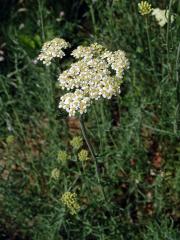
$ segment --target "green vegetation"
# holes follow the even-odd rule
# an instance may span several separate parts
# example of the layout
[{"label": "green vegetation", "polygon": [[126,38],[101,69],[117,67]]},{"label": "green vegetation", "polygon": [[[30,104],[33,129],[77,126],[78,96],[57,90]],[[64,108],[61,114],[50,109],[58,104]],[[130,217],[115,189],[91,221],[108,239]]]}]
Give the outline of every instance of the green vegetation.
[{"label": "green vegetation", "polygon": [[[168,9],[174,17],[174,21],[170,22],[171,16],[163,27],[159,26],[154,16],[150,14],[143,16],[138,12],[138,0],[80,0],[49,1],[45,0],[13,1],[2,1],[0,12],[1,27],[0,48],[0,115],[0,239],[25,240],[168,240],[180,240],[180,114],[180,86],[179,82],[180,60],[180,2],[176,0],[149,1],[153,8]],[[66,112],[58,109],[58,103],[63,91],[58,88],[57,79],[60,67],[63,71],[73,60],[67,57],[64,61],[56,61],[55,65],[46,68],[35,61],[44,42],[57,37],[62,37],[71,43],[73,48],[95,42],[99,43],[111,50],[123,49],[127,54],[131,68],[125,73],[121,94],[113,99],[100,101],[93,105],[83,117],[89,140],[95,149],[100,180],[96,177],[95,164],[84,140],[78,148],[73,148],[72,141],[73,137],[82,136],[78,119],[68,117]],[[81,209],[75,214],[64,205],[61,199],[65,192],[74,192],[75,199],[72,207]]]}]

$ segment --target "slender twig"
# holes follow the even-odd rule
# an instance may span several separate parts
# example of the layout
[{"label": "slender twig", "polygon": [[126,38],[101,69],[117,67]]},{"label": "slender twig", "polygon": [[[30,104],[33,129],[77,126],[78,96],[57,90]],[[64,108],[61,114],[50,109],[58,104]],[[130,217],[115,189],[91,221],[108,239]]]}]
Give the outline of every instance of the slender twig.
[{"label": "slender twig", "polygon": [[168,11],[169,9],[168,16],[167,29],[166,36],[166,40],[167,54],[167,60],[169,65],[169,34],[170,30],[171,18],[171,12],[172,4],[172,0],[170,0],[169,5]]},{"label": "slender twig", "polygon": [[98,182],[101,187],[102,194],[104,199],[105,199],[105,196],[104,191],[102,187],[99,173],[98,164],[96,156],[92,145],[87,136],[86,129],[85,125],[84,124],[83,118],[81,116],[80,119],[80,126],[82,133],[82,134],[87,145],[93,160],[95,165],[95,169],[96,175]]},{"label": "slender twig", "polygon": [[94,12],[93,6],[91,3],[90,7],[90,11],[92,22],[94,32],[94,36],[98,35],[96,34],[97,32],[96,24]]},{"label": "slender twig", "polygon": [[178,49],[177,49],[176,64],[176,84],[177,90],[176,88],[177,94],[177,104],[178,102],[177,111],[177,128],[179,131],[180,125],[178,123],[179,116],[180,114],[180,103],[179,105],[180,99],[180,88],[179,75],[179,71],[178,67],[180,58],[180,43],[179,41]]},{"label": "slender twig", "polygon": [[43,13],[43,8],[41,0],[38,0],[38,9],[40,20],[41,30],[42,40],[45,41],[45,33],[44,28]]},{"label": "slender twig", "polygon": [[149,52],[150,56],[151,64],[153,68],[154,74],[155,79],[157,80],[156,71],[154,62],[153,58],[153,54],[152,49],[150,37],[148,24],[148,20],[147,17],[145,17],[146,31],[148,43]]},{"label": "slender twig", "polygon": [[98,175],[98,180],[99,178],[99,174],[98,165],[95,153],[93,148],[87,136],[86,130],[83,119],[82,118],[81,116],[80,119],[80,125],[82,133],[82,134],[87,145],[92,157],[93,161],[95,162],[97,175]]}]

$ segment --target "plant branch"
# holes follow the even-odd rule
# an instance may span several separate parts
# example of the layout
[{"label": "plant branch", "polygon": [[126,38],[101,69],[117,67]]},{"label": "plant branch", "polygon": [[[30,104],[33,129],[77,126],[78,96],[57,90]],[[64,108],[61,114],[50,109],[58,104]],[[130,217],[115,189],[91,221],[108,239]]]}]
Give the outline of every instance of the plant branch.
[{"label": "plant branch", "polygon": [[95,164],[95,169],[96,175],[98,182],[101,187],[103,197],[105,200],[105,196],[104,191],[101,185],[101,182],[99,174],[98,164],[97,160],[93,147],[90,142],[87,136],[86,129],[85,125],[84,124],[83,118],[81,116],[80,119],[80,126],[82,133],[83,136],[86,143],[91,154],[93,160]]}]

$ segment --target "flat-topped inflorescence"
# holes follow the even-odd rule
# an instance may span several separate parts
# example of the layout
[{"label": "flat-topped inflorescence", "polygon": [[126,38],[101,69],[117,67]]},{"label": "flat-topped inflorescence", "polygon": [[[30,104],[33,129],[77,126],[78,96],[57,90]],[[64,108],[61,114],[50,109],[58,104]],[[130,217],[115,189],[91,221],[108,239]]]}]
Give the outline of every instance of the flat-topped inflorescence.
[{"label": "flat-topped inflorescence", "polygon": [[79,112],[81,114],[85,113],[87,110],[87,108],[90,104],[90,98],[86,96],[82,90],[77,89],[75,92],[71,92],[67,93],[60,98],[59,108],[63,108],[65,110],[69,113],[69,116],[75,116],[76,112]]},{"label": "flat-topped inflorescence", "polygon": [[76,213],[80,210],[80,206],[77,201],[77,197],[76,193],[68,192],[66,192],[62,195],[61,200],[65,206],[69,209],[71,215],[73,215],[78,214]]},{"label": "flat-topped inflorescence", "polygon": [[102,53],[105,48],[101,45],[97,43],[94,43],[89,46],[85,47],[86,46],[79,46],[74,50],[73,50],[71,54],[74,58],[79,59],[93,59],[91,58],[99,56]]},{"label": "flat-topped inflorescence", "polygon": [[[59,84],[61,88],[70,91],[62,96],[60,100],[59,107],[65,109],[69,114],[69,116],[75,116],[77,113],[82,114],[87,111],[87,107],[91,105],[93,101],[102,98],[110,99],[120,93],[120,87],[125,69],[129,68],[129,62],[124,51],[118,50],[113,52],[109,51],[103,46],[97,43],[94,43],[87,47],[79,46],[70,54],[77,60],[71,64],[69,68],[61,73],[58,78]],[[42,51],[38,58],[43,61],[46,65],[50,65],[52,57],[58,57],[62,58],[64,56],[64,52],[60,49],[69,47],[69,44],[62,39],[57,39],[56,39],[44,44]]]},{"label": "flat-topped inflorescence", "polygon": [[54,39],[45,43],[44,44],[41,50],[41,52],[38,57],[37,60],[39,60],[43,62],[43,64],[47,65],[47,66],[51,64],[51,60],[54,58],[62,58],[66,55],[65,54],[62,50],[62,49],[66,49],[66,48],[70,47],[70,44],[63,39],[61,38],[54,38]]},{"label": "flat-topped inflorescence", "polygon": [[87,111],[87,107],[92,104],[92,100],[97,100],[103,98],[109,99],[116,95],[120,93],[120,86],[122,81],[124,70],[129,67],[129,63],[124,52],[120,50],[114,52],[110,52],[101,45],[96,43],[86,47],[80,46],[71,53],[75,58],[79,60],[71,64],[70,68],[61,73],[58,78],[60,87],[63,89],[74,91],[67,94],[62,97],[59,106],[60,108],[64,108],[69,114],[71,117],[78,113],[82,114]]}]

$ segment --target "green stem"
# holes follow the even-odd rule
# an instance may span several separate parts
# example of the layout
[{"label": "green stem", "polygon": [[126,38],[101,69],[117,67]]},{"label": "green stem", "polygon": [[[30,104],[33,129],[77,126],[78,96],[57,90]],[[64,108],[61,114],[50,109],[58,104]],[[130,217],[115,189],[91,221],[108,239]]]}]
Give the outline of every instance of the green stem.
[{"label": "green stem", "polygon": [[180,128],[180,124],[178,124],[178,119],[180,119],[179,117],[180,115],[180,103],[179,105],[180,101],[180,90],[179,75],[178,68],[180,56],[180,43],[179,41],[178,49],[177,49],[176,64],[176,88],[177,102],[178,106],[177,104],[177,108],[176,127],[177,125],[176,129],[176,133]]},{"label": "green stem", "polygon": [[45,41],[45,33],[44,28],[43,13],[43,8],[41,0],[38,0],[38,9],[40,20],[41,30],[42,40]]},{"label": "green stem", "polygon": [[93,6],[91,3],[90,7],[90,11],[92,22],[94,33],[95,38],[97,34],[96,35],[97,31],[96,24],[94,12]]},{"label": "green stem", "polygon": [[155,79],[157,80],[156,71],[153,59],[153,54],[152,50],[150,37],[148,23],[147,16],[145,19],[146,29],[148,44],[149,52],[150,56],[151,64],[153,68],[154,74]]},{"label": "green stem", "polygon": [[169,5],[168,11],[169,9],[168,17],[167,28],[166,39],[167,53],[167,59],[169,65],[169,34],[170,30],[171,18],[171,12],[172,4],[172,0],[170,0]]},{"label": "green stem", "polygon": [[86,130],[83,119],[84,118],[80,117],[80,126],[82,133],[82,134],[87,145],[90,152],[95,165],[95,169],[96,175],[98,182],[101,187],[103,197],[105,200],[105,196],[104,191],[101,185],[101,182],[99,172],[97,159],[93,148],[87,136]]},{"label": "green stem", "polygon": [[[98,175],[99,175],[99,173],[97,165],[98,165],[97,162],[97,161],[94,150],[87,136],[86,130],[83,119],[82,118],[81,116],[80,119],[80,125],[82,133],[83,136],[86,143],[91,154],[92,158],[95,163],[96,167],[96,171]],[[99,176],[98,177],[99,180]]]}]

